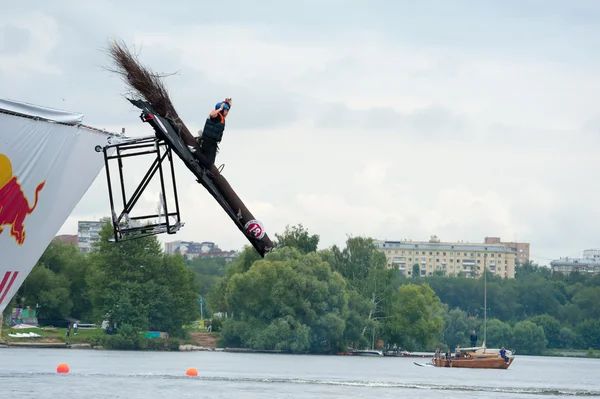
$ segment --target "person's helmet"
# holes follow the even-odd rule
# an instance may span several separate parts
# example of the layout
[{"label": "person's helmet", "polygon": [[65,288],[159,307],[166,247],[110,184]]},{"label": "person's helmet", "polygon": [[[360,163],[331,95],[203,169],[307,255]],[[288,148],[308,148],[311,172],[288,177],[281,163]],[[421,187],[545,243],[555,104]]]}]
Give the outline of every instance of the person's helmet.
[{"label": "person's helmet", "polygon": [[223,104],[224,111],[225,110],[230,110],[231,105],[230,102],[226,101],[221,101],[223,102],[218,102],[215,106],[215,110],[216,110],[220,109]]}]

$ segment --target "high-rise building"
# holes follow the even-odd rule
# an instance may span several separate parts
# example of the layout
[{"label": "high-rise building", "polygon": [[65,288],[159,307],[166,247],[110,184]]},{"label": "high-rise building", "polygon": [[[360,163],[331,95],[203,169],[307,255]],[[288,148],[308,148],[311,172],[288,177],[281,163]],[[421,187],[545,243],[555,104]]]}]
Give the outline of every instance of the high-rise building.
[{"label": "high-rise building", "polygon": [[111,222],[111,217],[106,217],[99,219],[99,221],[78,221],[78,232],[77,239],[79,248],[82,252],[86,253],[93,250],[93,243],[99,241],[100,237],[99,233],[106,222]]},{"label": "high-rise building", "polygon": [[377,241],[377,244],[386,256],[388,268],[397,268],[401,273],[409,276],[413,275],[413,271],[418,272],[420,276],[430,276],[436,273],[447,275],[463,275],[467,277],[479,277],[486,267],[490,272],[503,278],[514,278],[515,272],[516,249],[507,247],[499,243],[491,244],[460,242],[441,242],[436,236],[432,236],[430,240],[426,242],[409,240],[397,241]]},{"label": "high-rise building", "polygon": [[501,244],[508,248],[515,249],[517,258],[516,259],[517,264],[522,264],[530,260],[530,243],[512,242],[502,242],[500,237],[485,237],[484,244]]}]

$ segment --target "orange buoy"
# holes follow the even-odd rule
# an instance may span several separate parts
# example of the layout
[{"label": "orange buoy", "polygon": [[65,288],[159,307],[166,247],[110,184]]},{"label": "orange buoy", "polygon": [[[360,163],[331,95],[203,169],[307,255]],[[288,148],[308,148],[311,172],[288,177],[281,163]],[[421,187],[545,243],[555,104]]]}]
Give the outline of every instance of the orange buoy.
[{"label": "orange buoy", "polygon": [[197,376],[198,374],[198,372],[196,368],[191,367],[186,370],[186,375],[189,376]]},{"label": "orange buoy", "polygon": [[57,373],[68,373],[69,371],[69,366],[67,364],[63,363],[62,363],[57,366]]}]

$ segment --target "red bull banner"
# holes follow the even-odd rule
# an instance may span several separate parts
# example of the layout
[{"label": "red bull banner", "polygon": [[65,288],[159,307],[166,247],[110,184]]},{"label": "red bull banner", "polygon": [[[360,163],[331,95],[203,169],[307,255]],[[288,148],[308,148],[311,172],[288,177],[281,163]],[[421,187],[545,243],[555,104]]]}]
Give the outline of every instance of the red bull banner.
[{"label": "red bull banner", "polygon": [[0,100],[0,313],[4,310],[46,248],[105,165],[104,160],[95,153],[95,145],[105,146],[110,134],[81,125],[82,115],[12,101]]}]

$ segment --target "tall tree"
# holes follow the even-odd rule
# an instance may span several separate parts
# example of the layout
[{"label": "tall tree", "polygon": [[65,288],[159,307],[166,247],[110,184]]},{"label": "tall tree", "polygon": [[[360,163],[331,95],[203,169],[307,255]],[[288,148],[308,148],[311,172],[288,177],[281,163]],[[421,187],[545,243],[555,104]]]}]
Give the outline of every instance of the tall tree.
[{"label": "tall tree", "polygon": [[509,348],[513,341],[512,329],[510,325],[499,320],[494,318],[487,320],[487,338],[486,347],[495,348],[499,348],[503,346]]},{"label": "tall tree", "polygon": [[224,268],[224,277],[214,282],[207,295],[207,300],[210,311],[214,313],[219,312],[231,312],[226,300],[225,300],[226,288],[231,278],[236,275],[246,273],[252,267],[254,263],[261,259],[255,249],[249,246],[245,246],[242,251],[239,252],[235,260]]},{"label": "tall tree", "polygon": [[445,343],[451,348],[453,348],[457,345],[463,345],[468,342],[468,331],[469,333],[468,317],[467,313],[457,307],[444,313],[444,323],[443,338]]},{"label": "tall tree", "polygon": [[305,229],[301,223],[299,225],[291,227],[287,224],[283,234],[275,234],[276,240],[276,245],[278,248],[287,247],[292,247],[298,249],[300,252],[305,253],[316,252],[317,250],[320,238],[318,234],[310,235],[307,229]]},{"label": "tall tree", "polygon": [[600,348],[600,319],[589,319],[579,322],[576,328],[579,335],[578,339],[578,343],[581,348],[591,348],[596,349]]},{"label": "tall tree", "polygon": [[208,296],[212,287],[225,275],[226,259],[221,257],[197,257],[193,259],[186,261],[190,269],[194,271],[195,275],[195,281],[199,288],[199,292],[202,297]]},{"label": "tall tree", "polygon": [[372,238],[364,237],[348,237],[345,248],[341,250],[336,246],[332,246],[332,268],[346,278],[350,288],[357,291],[361,295],[372,303],[371,309],[364,323],[362,335],[369,333],[372,344],[376,339],[378,334],[382,332],[381,320],[386,317],[383,311],[385,301],[393,291],[392,283],[393,271],[387,269],[387,261],[385,255],[379,249]]},{"label": "tall tree", "polygon": [[584,319],[600,319],[600,287],[592,286],[594,287],[586,287],[579,290],[573,295],[572,299],[572,303],[578,307],[582,310],[582,315]]},{"label": "tall tree", "polygon": [[514,348],[521,353],[525,354],[538,355],[543,353],[546,349],[547,341],[545,337],[543,328],[530,321],[522,321],[515,324],[513,331],[513,340]]},{"label": "tall tree", "polygon": [[196,320],[199,316],[197,287],[194,283],[194,275],[180,256],[171,256],[163,253],[155,236],[147,237],[113,244],[107,240],[112,235],[112,227],[107,223],[100,234],[101,239],[97,244],[97,250],[89,255],[94,267],[94,273],[89,279],[90,295],[98,322],[105,319],[119,328],[127,326],[137,330],[151,330],[166,331],[175,336],[183,334],[182,326]]},{"label": "tall tree", "polygon": [[417,285],[409,284],[400,287],[397,293],[392,294],[391,306],[386,309],[386,319],[383,327],[389,341],[399,344],[409,350],[422,349],[428,350],[433,348],[439,335],[442,331],[444,322],[441,313],[441,302],[432,289],[426,284]]},{"label": "tall tree", "polygon": [[544,331],[544,335],[548,342],[547,346],[550,348],[560,348],[564,346],[561,342],[561,337],[560,333],[561,327],[560,323],[553,317],[546,314],[542,314],[530,318],[530,320],[537,325],[542,327]]},{"label": "tall tree", "polygon": [[[53,240],[48,246],[20,288],[15,296],[17,306],[29,306],[38,309],[38,319],[46,320],[50,323],[56,323],[69,316],[79,319],[89,319],[92,313],[91,304],[87,295],[88,288],[86,278],[90,271],[89,263],[85,255],[80,252],[77,246]],[[22,304],[21,298],[26,299]]]},{"label": "tall tree", "polygon": [[307,351],[318,352],[336,350],[341,347],[345,324],[344,316],[347,308],[346,284],[342,276],[335,272],[315,253],[304,254],[297,249],[288,247],[270,254],[267,259],[258,261],[245,273],[240,273],[231,277],[226,288],[226,300],[228,307],[233,312],[233,317],[225,322],[222,336],[225,342],[257,349],[273,349],[297,353]]}]

